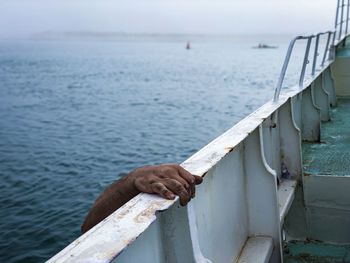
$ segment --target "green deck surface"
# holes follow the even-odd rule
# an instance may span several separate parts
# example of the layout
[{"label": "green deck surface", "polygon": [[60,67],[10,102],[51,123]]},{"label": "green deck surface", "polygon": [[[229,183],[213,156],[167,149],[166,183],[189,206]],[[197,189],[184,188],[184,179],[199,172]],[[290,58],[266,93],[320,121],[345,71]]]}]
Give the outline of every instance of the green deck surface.
[{"label": "green deck surface", "polygon": [[[337,98],[337,107],[331,109],[331,121],[321,123],[321,142],[315,143],[302,142],[303,160],[303,169],[305,174],[316,175],[322,175],[341,176],[350,175],[350,98]],[[283,254],[285,263],[302,263],[306,262],[313,263],[331,263],[350,262],[350,245],[342,245],[330,244],[319,241],[291,241],[284,244],[284,249]],[[346,46],[337,52],[337,57],[350,57],[350,41],[348,41]],[[330,225],[325,225],[324,228],[331,227]]]},{"label": "green deck surface", "polygon": [[311,143],[303,142],[302,146],[303,152],[303,159],[304,173],[315,175],[334,175],[339,176],[350,175],[350,98],[338,98],[337,103],[337,107],[331,109],[331,121],[321,123],[321,143]]},{"label": "green deck surface", "polygon": [[331,263],[350,262],[350,245],[337,245],[329,244],[321,242],[313,241],[291,241],[286,243],[284,247],[284,263],[304,263],[306,262],[311,263]]}]

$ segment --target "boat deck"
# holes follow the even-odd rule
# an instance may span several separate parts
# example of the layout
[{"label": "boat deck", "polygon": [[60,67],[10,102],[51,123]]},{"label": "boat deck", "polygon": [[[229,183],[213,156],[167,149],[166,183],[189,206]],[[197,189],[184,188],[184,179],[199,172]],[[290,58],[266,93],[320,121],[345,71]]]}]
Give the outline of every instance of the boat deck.
[{"label": "boat deck", "polygon": [[331,109],[331,120],[327,122],[323,122],[321,125],[321,143],[313,143],[303,142],[302,146],[303,150],[303,158],[304,174],[315,175],[328,175],[341,176],[350,175],[350,98],[338,98],[337,103],[337,107]]},{"label": "boat deck", "polygon": [[[304,175],[329,176],[350,176],[350,98],[341,97],[337,99],[337,107],[332,108],[330,114],[332,120],[321,123],[321,138],[320,142],[302,142],[303,160],[303,167]],[[290,241],[284,244],[284,262],[289,263],[297,263],[310,262],[325,263],[350,262],[350,245],[332,244],[319,241],[308,240],[306,241]],[[317,199],[309,198],[317,193],[312,192],[312,184],[318,183],[323,181],[305,181],[305,186],[309,191],[309,195],[305,196],[305,201],[309,206],[308,210],[316,211],[314,206]],[[322,197],[324,202],[330,204],[335,201],[328,195]],[[316,222],[311,212],[308,219],[313,220],[311,224]],[[343,205],[342,210],[345,203],[335,198]],[[332,217],[330,220],[334,220]]]},{"label": "boat deck", "polygon": [[337,263],[350,262],[350,245],[336,245],[315,241],[291,241],[293,242],[288,242],[288,246],[284,248],[284,263],[302,263],[306,262],[311,263]]}]

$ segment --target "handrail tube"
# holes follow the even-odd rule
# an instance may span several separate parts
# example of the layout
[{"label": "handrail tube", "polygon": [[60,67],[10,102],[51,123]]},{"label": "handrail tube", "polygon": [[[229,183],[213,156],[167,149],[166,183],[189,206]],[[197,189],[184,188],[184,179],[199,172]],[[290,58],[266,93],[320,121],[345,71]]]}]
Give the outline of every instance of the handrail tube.
[{"label": "handrail tube", "polygon": [[[278,101],[282,86],[288,66],[293,49],[296,42],[298,40],[312,39],[312,38],[316,37],[315,49],[313,62],[312,75],[314,75],[316,70],[317,56],[319,55],[318,52],[319,39],[321,35],[328,34],[327,42],[324,56],[322,63],[326,62],[325,61],[331,35],[331,33],[335,35],[335,31],[327,31],[323,32],[320,32],[316,35],[298,36],[292,39],[289,45],[285,59],[280,73],[278,81],[276,85],[273,99],[273,103]],[[305,75],[305,74],[304,70],[306,70],[306,65],[308,61],[308,53],[306,57],[304,56],[303,66],[302,64],[302,71],[299,80],[299,86],[302,86]],[[307,49],[311,48],[307,46]]]},{"label": "handrail tube", "polygon": [[347,15],[346,24],[345,35],[349,34],[348,33],[348,29],[349,17],[350,0],[348,0],[347,3],[348,3],[347,6]]},{"label": "handrail tube", "polygon": [[317,34],[316,37],[315,47],[314,51],[314,55],[312,68],[312,72],[311,74],[312,76],[315,75],[316,70],[317,56],[319,55],[318,52],[319,40],[320,34]]},{"label": "handrail tube", "polygon": [[328,35],[326,44],[324,54],[321,65],[321,67],[323,67],[326,59],[327,52],[329,49],[330,37],[331,39],[332,32],[329,32]]},{"label": "handrail tube", "polygon": [[336,13],[335,20],[335,29],[337,29],[338,22],[339,10],[340,0],[338,0],[337,3]]},{"label": "handrail tube", "polygon": [[[339,12],[340,0],[338,0],[337,3],[336,13],[335,20],[335,32],[337,32],[338,22]],[[334,46],[335,45],[336,33],[333,35],[332,46]]]},{"label": "handrail tube", "polygon": [[[333,31],[327,30],[329,31],[319,32],[317,35],[321,36],[322,35],[328,34],[326,45],[325,53],[328,51],[327,48],[328,44],[329,45],[328,41],[328,37],[329,39],[330,37],[334,32],[335,34],[335,31]],[[325,56],[325,54],[323,55]]]},{"label": "handrail tube", "polygon": [[314,37],[314,35],[309,35],[311,36],[297,36],[291,40],[291,41],[288,48],[286,57],[285,58],[280,74],[278,81],[276,85],[273,102],[275,102],[278,100],[282,85],[286,72],[289,62],[294,46],[294,45],[297,40],[306,39]]},{"label": "handrail tube", "polygon": [[291,41],[288,48],[286,57],[283,64],[279,78],[276,86],[274,95],[273,102],[277,102],[277,100],[278,100],[281,88],[285,75],[289,62],[294,45],[297,40],[300,39],[301,36],[297,36]]},{"label": "handrail tube", "polygon": [[335,27],[335,29],[332,40],[332,46],[335,46],[336,32],[337,32],[336,29]]},{"label": "handrail tube", "polygon": [[338,40],[340,40],[342,35],[342,30],[344,19],[343,21],[344,15],[344,0],[342,0],[341,11],[340,29],[339,32]]},{"label": "handrail tube", "polygon": [[308,39],[306,48],[304,58],[301,72],[299,80],[299,87],[302,87],[303,85],[306,69],[306,67],[309,62],[308,58],[309,56],[309,52],[312,40],[312,39],[311,35]]}]

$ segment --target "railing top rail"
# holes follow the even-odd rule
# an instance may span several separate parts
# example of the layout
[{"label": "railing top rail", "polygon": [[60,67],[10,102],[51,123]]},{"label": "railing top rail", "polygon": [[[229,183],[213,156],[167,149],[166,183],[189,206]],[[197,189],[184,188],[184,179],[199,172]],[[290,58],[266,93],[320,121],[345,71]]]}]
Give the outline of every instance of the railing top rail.
[{"label": "railing top rail", "polygon": [[335,33],[335,30],[327,30],[329,31],[325,31],[317,33],[316,36],[318,35],[322,35],[326,34]]}]

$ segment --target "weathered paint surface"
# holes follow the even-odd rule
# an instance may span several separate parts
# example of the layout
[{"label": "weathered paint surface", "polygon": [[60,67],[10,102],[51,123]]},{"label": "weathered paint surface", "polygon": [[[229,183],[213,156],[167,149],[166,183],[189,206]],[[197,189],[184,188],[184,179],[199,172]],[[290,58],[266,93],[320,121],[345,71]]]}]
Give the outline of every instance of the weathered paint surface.
[{"label": "weathered paint surface", "polygon": [[317,142],[320,140],[320,129],[321,121],[320,110],[315,104],[313,99],[311,85],[310,87],[304,90],[302,94],[303,99],[302,100],[302,124],[301,128],[302,132],[302,138],[304,141]]},{"label": "weathered paint surface", "polygon": [[349,70],[350,66],[350,46],[349,44],[344,47],[339,49],[337,53],[337,59],[331,68],[334,79],[335,89],[338,96],[350,96],[349,81],[350,83],[350,74]]},{"label": "weathered paint surface", "polygon": [[322,76],[323,74],[313,81],[313,85],[311,85],[312,92],[312,96],[314,101],[314,103],[319,110],[320,108],[321,121],[329,121],[330,119],[329,110],[330,112],[330,96],[323,86]]},{"label": "weathered paint surface", "polygon": [[297,185],[297,181],[295,180],[284,180],[279,186],[278,196],[279,204],[279,208],[280,222],[282,226],[285,217],[294,199],[295,189]]},{"label": "weathered paint surface", "polygon": [[[290,99],[290,101],[279,108],[280,138],[279,154],[281,155],[279,165],[283,167],[281,167],[281,177],[288,179],[293,179],[295,180],[300,179],[302,171],[301,160],[301,132],[297,123],[298,122],[300,126],[301,110],[301,102],[296,99],[300,96],[295,96],[296,100]],[[295,116],[299,116],[296,118]]]},{"label": "weathered paint surface", "polygon": [[170,201],[156,196],[145,194],[140,194],[115,212],[99,224],[83,235],[50,260],[47,262],[97,262],[95,263],[109,262],[121,252],[123,248],[127,246],[137,238],[156,218],[155,213],[168,208],[175,201]]},{"label": "weathered paint surface", "polygon": [[259,263],[265,263],[269,262],[272,253],[273,247],[273,242],[272,238],[268,237],[252,237],[247,240],[247,241],[237,263],[248,263],[252,262]]},{"label": "weathered paint surface", "polygon": [[329,95],[330,103],[331,107],[335,107],[337,105],[336,100],[336,94],[334,86],[334,80],[332,76],[331,68],[330,66],[327,70],[326,69],[322,75],[323,86],[326,91]]}]

